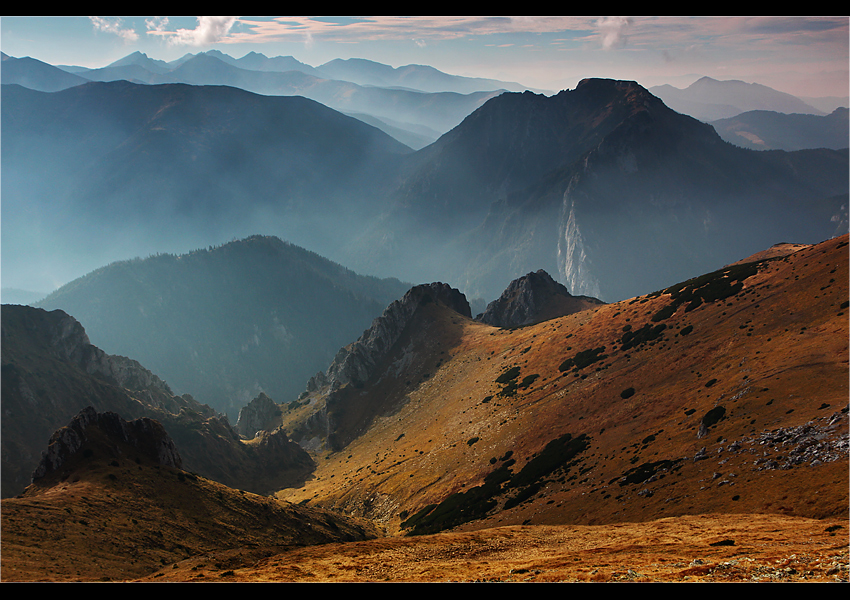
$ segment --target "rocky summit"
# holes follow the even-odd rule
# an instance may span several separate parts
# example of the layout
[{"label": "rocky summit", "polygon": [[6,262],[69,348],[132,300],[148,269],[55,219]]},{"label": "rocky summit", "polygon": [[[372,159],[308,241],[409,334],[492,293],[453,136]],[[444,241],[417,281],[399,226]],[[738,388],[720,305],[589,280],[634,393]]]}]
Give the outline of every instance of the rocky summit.
[{"label": "rocky summit", "polygon": [[40,464],[33,474],[34,481],[61,470],[74,460],[80,454],[87,457],[97,453],[103,453],[114,458],[128,458],[127,453],[132,452],[136,461],[142,456],[156,464],[176,468],[182,468],[182,460],[174,442],[159,422],[146,418],[141,418],[128,422],[115,413],[109,412],[99,414],[90,406],[82,411],[66,426],[56,431],[51,438]]},{"label": "rocky summit", "polygon": [[601,300],[586,296],[572,296],[565,286],[557,282],[544,270],[539,270],[512,281],[500,297],[488,305],[484,313],[476,318],[482,322],[490,325],[507,328],[528,325],[559,316],[564,316],[603,304]]}]

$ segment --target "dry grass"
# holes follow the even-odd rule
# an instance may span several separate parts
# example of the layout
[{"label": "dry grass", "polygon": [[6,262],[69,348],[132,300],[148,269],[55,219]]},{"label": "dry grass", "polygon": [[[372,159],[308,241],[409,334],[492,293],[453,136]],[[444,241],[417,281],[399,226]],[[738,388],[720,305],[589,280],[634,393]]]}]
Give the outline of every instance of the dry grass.
[{"label": "dry grass", "polygon": [[[664,337],[627,351],[619,344],[625,327],[640,328],[671,301],[667,294],[645,296],[515,330],[491,328],[429,304],[427,331],[394,357],[399,372],[354,392],[350,398],[383,408],[342,452],[316,454],[317,470],[304,487],[279,491],[278,498],[369,520],[388,537],[337,544],[367,531],[351,529],[342,535],[327,513],[236,491],[202,479],[180,481],[176,473],[124,464],[29,491],[24,497],[3,501],[2,580],[328,581],[846,581],[848,561],[848,273],[846,236],[766,262],[736,296],[686,312],[684,306],[664,321]],[[552,440],[566,433],[588,435],[591,445],[572,463],[544,478],[537,493],[514,508],[505,509],[506,492],[485,518],[434,536],[402,537],[401,522],[421,508],[477,486],[512,452],[515,474]],[[558,367],[580,350],[604,347],[605,358],[574,373]],[[536,374],[528,387],[506,396],[497,378],[511,367],[520,367],[519,381]],[[637,483],[623,479],[633,468],[668,460],[676,466]],[[715,407],[724,407],[723,418],[700,433],[700,420]],[[813,458],[805,453],[820,444],[831,447]]]}]

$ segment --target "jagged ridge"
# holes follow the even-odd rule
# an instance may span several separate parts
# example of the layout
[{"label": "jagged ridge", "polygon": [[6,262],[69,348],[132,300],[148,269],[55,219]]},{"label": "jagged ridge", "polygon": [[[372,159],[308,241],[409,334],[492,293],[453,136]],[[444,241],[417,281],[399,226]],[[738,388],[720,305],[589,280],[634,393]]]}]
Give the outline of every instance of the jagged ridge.
[{"label": "jagged ridge", "polygon": [[355,382],[360,383],[366,382],[374,373],[375,367],[390,351],[419,307],[430,302],[438,302],[471,319],[471,310],[468,302],[463,294],[445,283],[436,282],[416,286],[410,289],[402,299],[393,302],[372,324],[357,341],[350,345],[340,349],[326,373],[320,373],[313,377],[308,384],[308,391],[314,391],[326,385],[336,390],[343,384]]}]

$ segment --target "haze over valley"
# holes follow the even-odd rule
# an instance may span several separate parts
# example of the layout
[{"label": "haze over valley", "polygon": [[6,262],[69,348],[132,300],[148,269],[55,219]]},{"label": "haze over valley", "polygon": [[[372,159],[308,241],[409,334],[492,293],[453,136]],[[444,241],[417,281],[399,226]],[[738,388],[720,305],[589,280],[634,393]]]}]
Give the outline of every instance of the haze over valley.
[{"label": "haze over valley", "polygon": [[[2,89],[2,415],[3,579],[9,581],[161,580],[292,581],[846,581],[848,572],[848,190],[850,186],[847,19],[687,19],[290,18],[203,17],[192,21],[92,19],[3,20]],[[683,52],[690,28],[713,41],[713,61]],[[36,32],[65,23],[53,37],[77,36],[79,62]],[[748,39],[785,67],[784,77],[751,56]],[[663,70],[646,58],[655,38],[665,40]],[[714,68],[729,51],[742,58],[724,79]],[[106,59],[86,58],[85,40],[100,43]],[[37,38],[48,61],[19,52]],[[783,549],[761,542],[768,531],[780,532]],[[586,550],[618,547],[609,558]]]}]

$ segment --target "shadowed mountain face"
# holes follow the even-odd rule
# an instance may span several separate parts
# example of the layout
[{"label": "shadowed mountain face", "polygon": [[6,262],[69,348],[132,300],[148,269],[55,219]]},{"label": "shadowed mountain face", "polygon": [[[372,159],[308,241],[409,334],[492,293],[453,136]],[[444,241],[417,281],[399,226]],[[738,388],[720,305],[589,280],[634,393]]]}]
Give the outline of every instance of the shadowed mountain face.
[{"label": "shadowed mountain face", "polygon": [[513,281],[498,299],[491,302],[477,320],[490,325],[507,328],[524,326],[585,310],[597,307],[603,303],[597,299],[584,296],[571,296],[565,286],[554,281],[549,274],[541,269]]},{"label": "shadowed mountain face", "polygon": [[64,286],[38,304],[45,309],[61,308],[81,321],[95,344],[109,352],[135,357],[166,379],[180,393],[189,393],[235,420],[240,408],[262,391],[278,402],[293,400],[301,393],[308,378],[328,365],[339,348],[357,337],[387,305],[405,293],[409,286],[400,282],[361,276],[322,257],[272,237],[256,236],[184,255],[163,255],[112,264]]},{"label": "shadowed mountain face", "polygon": [[[407,148],[375,128],[302,97],[261,97],[235,88],[180,85],[151,86],[118,82],[87,84],[50,95],[14,86],[3,86],[3,268],[5,281],[20,280],[22,289],[45,289],[44,281],[66,281],[114,260],[169,251],[186,251],[258,233],[272,233],[331,255],[339,245],[340,231],[355,230],[380,206],[383,182]],[[26,285],[34,277],[41,277],[41,285]]]},{"label": "shadowed mountain face", "polygon": [[[425,273],[456,282],[468,296],[494,297],[514,278],[541,268],[552,274],[573,293],[613,301],[661,288],[696,272],[714,269],[785,239],[813,243],[846,231],[848,151],[755,152],[739,149],[723,141],[710,126],[674,112],[636,83],[586,79],[575,89],[548,98],[528,93],[503,95],[491,101],[434,144],[406,158],[401,184],[393,196],[396,204],[381,223],[359,240],[378,265],[384,259],[398,269],[409,263]],[[385,230],[395,231],[395,239],[380,234]]]},{"label": "shadowed mountain face", "polygon": [[46,289],[21,278],[33,276],[60,281],[115,259],[164,251],[180,252],[256,233],[277,235],[362,272],[419,281],[451,281],[470,298],[494,299],[514,279],[543,268],[572,293],[612,301],[651,291],[698,272],[711,270],[784,240],[811,244],[847,230],[848,150],[753,152],[726,144],[711,127],[673,111],[635,82],[589,79],[550,98],[532,93],[505,93],[489,101],[435,143],[413,154],[374,128],[302,98],[264,97],[221,86],[90,84],[55,94],[42,94],[8,86],[4,90],[4,216],[4,280],[21,289]]}]

